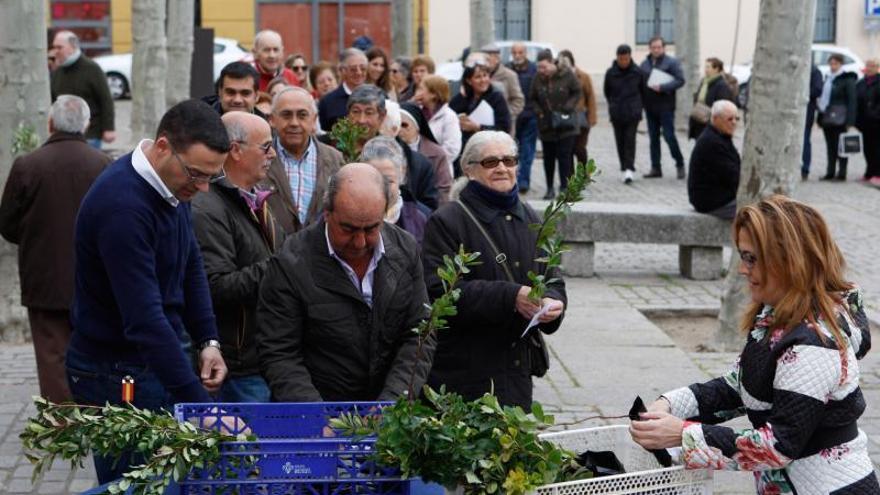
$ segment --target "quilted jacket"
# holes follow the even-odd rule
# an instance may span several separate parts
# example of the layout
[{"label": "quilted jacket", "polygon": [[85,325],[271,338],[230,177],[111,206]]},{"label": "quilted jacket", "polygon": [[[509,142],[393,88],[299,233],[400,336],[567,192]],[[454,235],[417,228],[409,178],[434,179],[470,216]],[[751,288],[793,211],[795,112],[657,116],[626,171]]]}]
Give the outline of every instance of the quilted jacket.
[{"label": "quilted jacket", "polygon": [[[877,494],[880,490],[867,449],[867,435],[855,423],[865,410],[865,401],[859,386],[859,360],[870,349],[870,332],[858,288],[846,293],[838,312],[838,322],[848,345],[840,350],[826,325],[819,318],[817,326],[805,322],[788,331],[773,327],[773,308],[767,305],[759,312],[745,347],[732,371],[723,377],[663,394],[670,401],[672,415],[686,419],[682,439],[683,458],[687,468],[754,471],[758,494]],[[716,424],[746,413],[754,428],[738,430]]]}]

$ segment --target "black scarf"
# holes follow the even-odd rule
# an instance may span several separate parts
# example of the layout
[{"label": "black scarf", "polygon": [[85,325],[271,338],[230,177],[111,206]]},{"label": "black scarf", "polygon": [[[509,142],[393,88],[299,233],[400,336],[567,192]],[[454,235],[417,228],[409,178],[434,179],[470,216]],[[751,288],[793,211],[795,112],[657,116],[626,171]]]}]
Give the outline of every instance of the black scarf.
[{"label": "black scarf", "polygon": [[512,210],[518,201],[518,185],[515,184],[513,188],[508,192],[502,193],[489,188],[472,179],[468,183],[465,189],[474,194],[491,207],[506,211]]}]

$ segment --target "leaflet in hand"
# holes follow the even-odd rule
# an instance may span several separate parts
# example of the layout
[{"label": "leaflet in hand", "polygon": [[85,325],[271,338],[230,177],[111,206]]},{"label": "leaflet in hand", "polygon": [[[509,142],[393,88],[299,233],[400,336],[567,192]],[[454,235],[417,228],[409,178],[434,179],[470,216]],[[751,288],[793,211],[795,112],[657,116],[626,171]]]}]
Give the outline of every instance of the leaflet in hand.
[{"label": "leaflet in hand", "polygon": [[494,127],[495,123],[495,117],[493,108],[483,99],[472,112],[467,116],[478,125],[485,126]]},{"label": "leaflet in hand", "polygon": [[539,324],[539,318],[544,315],[550,310],[551,304],[547,303],[542,306],[538,312],[533,316],[528,325],[522,334],[521,338],[525,337],[529,330]]},{"label": "leaflet in hand", "polygon": [[673,81],[676,79],[672,75],[662,70],[653,67],[649,76],[647,83],[649,87],[660,86]]}]

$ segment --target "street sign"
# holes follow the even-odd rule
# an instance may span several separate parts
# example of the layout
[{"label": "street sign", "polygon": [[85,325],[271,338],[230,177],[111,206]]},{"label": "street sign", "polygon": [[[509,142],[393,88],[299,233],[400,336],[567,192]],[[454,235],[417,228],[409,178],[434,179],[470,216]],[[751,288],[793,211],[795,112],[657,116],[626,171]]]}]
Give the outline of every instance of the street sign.
[{"label": "street sign", "polygon": [[865,0],[865,18],[880,18],[880,0]]}]

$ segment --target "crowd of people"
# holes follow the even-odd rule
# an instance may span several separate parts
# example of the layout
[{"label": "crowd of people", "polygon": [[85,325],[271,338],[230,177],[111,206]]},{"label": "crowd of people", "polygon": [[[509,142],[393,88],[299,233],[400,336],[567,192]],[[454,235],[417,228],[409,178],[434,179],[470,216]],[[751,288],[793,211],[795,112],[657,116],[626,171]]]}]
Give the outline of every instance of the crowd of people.
[{"label": "crowd of people", "polygon": [[[254,63],[234,62],[223,68],[213,96],[179,103],[166,112],[152,136],[112,163],[87,140],[114,138],[91,110],[98,100],[62,93],[74,73],[54,74],[49,140],[39,150],[15,160],[0,206],[0,235],[19,246],[22,293],[34,336],[41,394],[54,401],[101,405],[126,401],[147,409],[169,408],[176,402],[228,402],[393,400],[427,384],[474,399],[491,390],[502,405],[531,406],[533,378],[547,371],[547,349],[542,336],[559,330],[568,304],[563,276],[551,269],[543,299],[532,299],[530,273],[545,271],[531,226],[540,219],[523,199],[538,137],[542,142],[548,197],[566,185],[575,159],[585,160],[589,129],[596,124],[595,93],[589,76],[576,67],[572,53],[542,51],[530,62],[524,44],[514,44],[510,68],[502,65],[496,45],[466,55],[459,86],[438,77],[429,56],[391,60],[381,48],[343,50],[337,64],[308,64],[302,55],[286,57],[279,34],[263,30],[254,41]],[[742,326],[751,334],[737,369],[729,377],[664,394],[632,428],[633,438],[647,448],[683,446],[689,467],[764,470],[758,488],[777,482],[776,474],[807,490],[818,482],[804,470],[837,470],[817,465],[830,448],[846,466],[847,477],[824,477],[820,487],[878,489],[856,421],[865,407],[858,385],[858,360],[871,345],[858,288],[842,278],[843,259],[818,212],[804,205],[778,196],[737,211],[735,195],[740,158],[731,140],[739,117],[719,59],[708,58],[691,117],[691,135],[697,138],[688,175],[673,131],[675,92],[682,84],[681,69],[658,38],[650,42],[651,55],[638,67],[623,44],[603,82],[625,182],[632,182],[636,126],[645,112],[651,141],[652,178],[661,176],[660,137],[665,139],[697,210],[734,220],[735,242],[754,302]],[[438,271],[460,247],[483,255],[457,286],[462,293],[447,328],[422,343],[412,329],[427,315],[426,304],[446,289]],[[840,101],[877,99],[875,79],[856,85],[833,69],[817,99],[821,122]],[[355,162],[347,164],[329,131],[343,117],[363,129]],[[98,456],[94,462],[100,483],[113,481],[140,459],[127,456],[117,462]],[[755,429],[742,432],[711,426],[720,420],[746,411]],[[123,380],[136,383],[134,398],[120,395]],[[84,56],[73,54],[81,72],[94,72]],[[829,139],[845,124],[824,124]],[[651,79],[654,69],[669,77]],[[813,373],[823,380],[798,379]],[[77,44],[62,32],[59,40]]]}]

